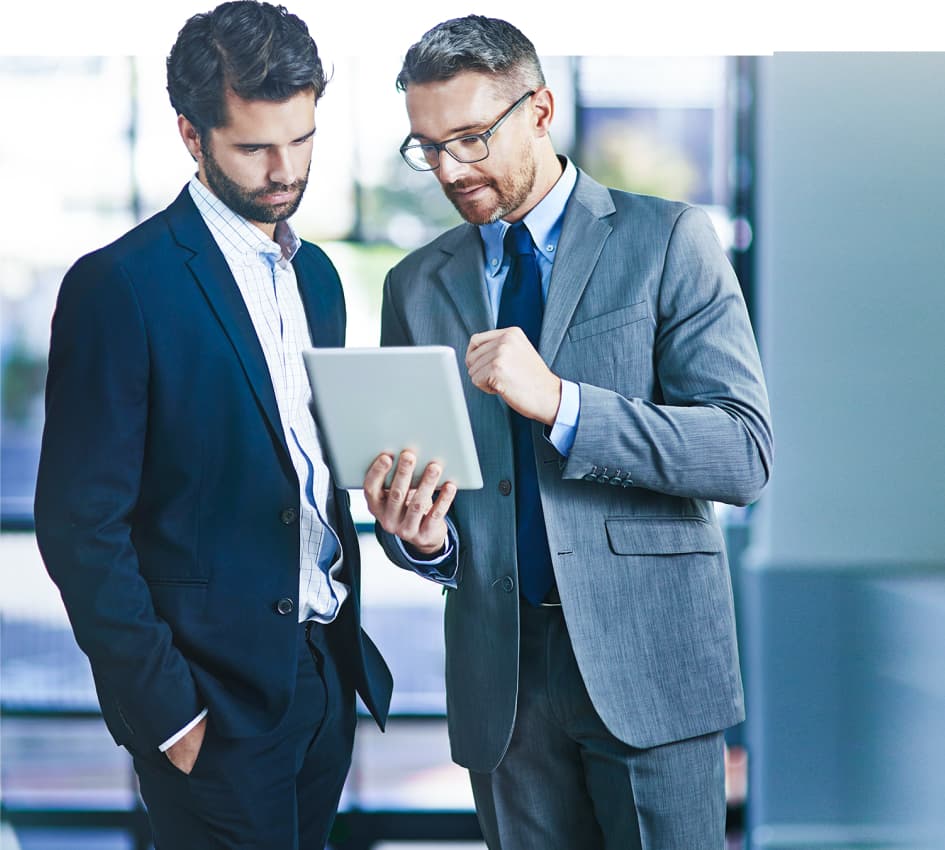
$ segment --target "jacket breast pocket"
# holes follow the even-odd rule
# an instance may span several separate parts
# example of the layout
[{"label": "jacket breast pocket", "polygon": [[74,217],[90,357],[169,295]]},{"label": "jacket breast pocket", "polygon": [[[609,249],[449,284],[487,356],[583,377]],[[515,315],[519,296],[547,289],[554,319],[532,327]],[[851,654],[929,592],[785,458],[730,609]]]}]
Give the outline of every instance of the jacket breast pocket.
[{"label": "jacket breast pocket", "polygon": [[604,520],[610,550],[617,555],[670,555],[700,553],[713,554],[721,552],[724,547],[721,533],[716,526],[699,517],[617,517]]},{"label": "jacket breast pocket", "polygon": [[574,324],[568,329],[568,336],[571,341],[576,341],[620,328],[647,318],[649,314],[647,301],[640,301],[581,321]]}]

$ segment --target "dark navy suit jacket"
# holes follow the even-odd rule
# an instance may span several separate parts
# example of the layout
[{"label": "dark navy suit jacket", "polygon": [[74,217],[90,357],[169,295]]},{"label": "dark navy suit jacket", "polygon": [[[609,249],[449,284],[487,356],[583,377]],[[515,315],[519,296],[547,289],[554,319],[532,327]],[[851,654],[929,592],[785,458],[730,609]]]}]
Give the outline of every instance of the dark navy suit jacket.
[{"label": "dark navy suit jacket", "polygon": [[[300,486],[289,455],[267,367],[250,318],[230,270],[185,188],[174,203],[112,244],[80,259],[64,277],[53,320],[44,434],[35,505],[36,536],[49,573],[59,587],[79,644],[89,657],[105,721],[117,742],[152,750],[192,720],[205,705],[223,736],[246,737],[273,729],[288,709],[296,677]],[[343,579],[353,590],[329,632],[341,668],[381,726],[385,721],[393,682],[382,657],[360,626],[358,544],[345,490],[332,491],[333,523],[344,548]],[[344,345],[345,308],[338,274],[320,248],[304,241],[293,262],[314,346]]]}]

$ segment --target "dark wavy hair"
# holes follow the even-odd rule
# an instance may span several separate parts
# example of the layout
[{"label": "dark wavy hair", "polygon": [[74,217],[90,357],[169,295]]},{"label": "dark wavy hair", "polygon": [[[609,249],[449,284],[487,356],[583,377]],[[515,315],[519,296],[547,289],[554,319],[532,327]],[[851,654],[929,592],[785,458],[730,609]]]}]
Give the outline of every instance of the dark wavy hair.
[{"label": "dark wavy hair", "polygon": [[504,20],[474,15],[441,22],[424,34],[420,40],[408,49],[396,82],[398,91],[406,91],[407,85],[446,81],[463,72],[470,71],[491,75],[501,84],[508,84],[511,89],[539,89],[546,83],[534,45],[520,30]]},{"label": "dark wavy hair", "polygon": [[226,125],[225,95],[228,89],[245,100],[283,101],[302,91],[313,90],[317,102],[327,83],[316,45],[303,21],[283,7],[253,0],[234,0],[221,4],[210,12],[193,15],[180,31],[167,59],[167,88],[173,108],[189,120],[202,136],[211,129]]}]

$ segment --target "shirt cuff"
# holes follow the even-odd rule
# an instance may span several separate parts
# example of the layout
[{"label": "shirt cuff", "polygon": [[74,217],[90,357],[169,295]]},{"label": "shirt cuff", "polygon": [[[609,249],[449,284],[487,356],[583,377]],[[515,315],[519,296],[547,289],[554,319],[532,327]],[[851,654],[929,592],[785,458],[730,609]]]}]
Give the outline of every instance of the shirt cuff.
[{"label": "shirt cuff", "polygon": [[[455,580],[458,567],[458,560],[455,556],[458,545],[458,534],[448,515],[445,519],[447,526],[447,538],[445,542],[445,551],[439,555],[425,559],[418,558],[409,551],[406,544],[398,536],[394,538],[405,558],[414,568],[421,575],[438,583],[451,587],[455,587]],[[453,568],[448,576],[437,569],[437,566],[453,560]]]},{"label": "shirt cuff", "polygon": [[172,746],[180,740],[194,728],[208,715],[208,708],[204,708],[198,716],[178,732],[159,746],[159,752],[166,752]]},{"label": "shirt cuff", "polygon": [[561,398],[555,423],[547,437],[562,457],[568,457],[576,436],[580,413],[580,389],[578,384],[567,380],[561,380]]}]

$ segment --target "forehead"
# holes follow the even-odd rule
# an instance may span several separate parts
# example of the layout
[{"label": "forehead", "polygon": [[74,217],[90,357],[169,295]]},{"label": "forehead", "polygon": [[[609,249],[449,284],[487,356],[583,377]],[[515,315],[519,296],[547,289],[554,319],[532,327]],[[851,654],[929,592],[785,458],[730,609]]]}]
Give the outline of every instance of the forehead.
[{"label": "forehead", "polygon": [[448,80],[408,85],[406,92],[406,103],[411,135],[430,140],[437,140],[468,131],[485,129],[493,123],[510,104],[507,92],[500,82],[488,75],[475,72],[463,72]]},{"label": "forehead", "polygon": [[314,126],[315,100],[314,91],[301,91],[284,101],[246,100],[231,91],[226,91],[225,100],[227,123],[220,127],[213,131],[234,141],[249,141],[274,144],[287,142],[309,133]]}]

